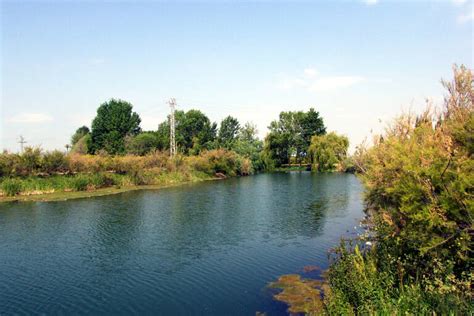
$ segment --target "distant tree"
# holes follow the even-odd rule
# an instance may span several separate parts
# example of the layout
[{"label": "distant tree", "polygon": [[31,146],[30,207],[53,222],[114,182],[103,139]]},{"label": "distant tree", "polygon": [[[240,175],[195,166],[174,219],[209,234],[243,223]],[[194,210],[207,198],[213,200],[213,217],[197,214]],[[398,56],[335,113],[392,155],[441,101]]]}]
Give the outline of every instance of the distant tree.
[{"label": "distant tree", "polygon": [[127,136],[125,140],[125,144],[126,152],[130,154],[139,155],[145,155],[153,150],[158,148],[158,138],[156,132],[143,132],[135,136]]},{"label": "distant tree", "polygon": [[325,135],[316,135],[312,137],[310,148],[310,152],[312,157],[312,169],[319,171],[333,171],[346,159],[349,142],[347,137],[332,132]]},{"label": "distant tree", "polygon": [[227,149],[231,149],[235,143],[240,129],[240,125],[237,119],[231,116],[227,116],[226,118],[222,120],[219,130],[217,140],[219,146]]},{"label": "distant tree", "polygon": [[251,160],[253,168],[256,172],[263,169],[263,163],[261,158],[261,154],[263,147],[263,142],[257,138],[257,129],[255,125],[251,123],[246,123],[239,131],[238,135],[231,149],[240,155],[247,158]]},{"label": "distant tree", "polygon": [[92,123],[92,130],[91,134],[92,138],[92,146],[91,151],[96,152],[105,150],[108,154],[123,154],[125,151],[125,147],[124,140],[127,135],[132,136],[137,135],[140,131],[140,118],[138,114],[132,111],[132,104],[122,100],[111,99],[111,100],[102,104],[97,110],[97,114]]},{"label": "distant tree", "polygon": [[310,144],[312,136],[317,135],[322,135],[326,134],[326,128],[323,121],[322,117],[320,117],[319,112],[314,111],[314,108],[310,108],[310,109],[303,117],[300,122],[301,126],[301,136],[304,142],[303,147],[308,148]]},{"label": "distant tree", "polygon": [[78,128],[71,138],[71,145],[73,146],[84,136],[90,133],[90,131],[88,127],[87,126],[83,126]]},{"label": "distant tree", "polygon": [[82,154],[86,154],[91,152],[91,147],[92,141],[90,132],[78,140],[72,147],[70,153]]},{"label": "distant tree", "polygon": [[239,134],[238,136],[239,140],[246,141],[253,141],[257,139],[258,139],[257,136],[258,131],[256,125],[250,122],[246,122],[243,127],[240,128]]},{"label": "distant tree", "polygon": [[323,135],[326,131],[323,121],[318,112],[312,108],[307,112],[300,111],[290,112],[281,112],[277,121],[272,121],[269,127],[270,131],[266,138],[266,144],[264,148],[266,152],[266,159],[274,159],[275,167],[284,164],[289,163],[292,156],[300,163],[307,159],[307,152],[311,141],[311,137],[315,135]]}]

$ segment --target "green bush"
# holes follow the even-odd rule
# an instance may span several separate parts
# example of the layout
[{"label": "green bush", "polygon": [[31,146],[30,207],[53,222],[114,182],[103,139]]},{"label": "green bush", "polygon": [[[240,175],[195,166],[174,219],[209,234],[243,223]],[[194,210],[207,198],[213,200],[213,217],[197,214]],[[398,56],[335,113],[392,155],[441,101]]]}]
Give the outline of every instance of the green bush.
[{"label": "green bush", "polygon": [[371,252],[363,254],[357,251],[345,251],[331,267],[329,275],[330,293],[327,297],[328,310],[335,314],[359,313],[366,314],[470,314],[474,310],[472,284],[473,279],[472,236],[474,209],[473,197],[474,189],[474,164],[472,143],[474,127],[474,84],[472,71],[464,67],[455,67],[453,82],[444,84],[448,92],[443,110],[438,116],[429,110],[417,117],[410,115],[401,116],[388,128],[385,134],[376,139],[373,148],[358,151],[354,159],[366,188],[367,213],[375,246]]},{"label": "green bush", "polygon": [[57,172],[63,172],[67,170],[68,168],[68,162],[66,157],[64,153],[58,150],[54,150],[54,151],[44,153],[42,157],[41,165],[41,169],[43,172],[51,174]]},{"label": "green bush", "polygon": [[1,189],[5,195],[10,196],[14,196],[22,192],[23,186],[21,181],[17,179],[4,179],[1,183]]},{"label": "green bush", "polygon": [[74,177],[73,176],[71,183],[72,189],[75,191],[85,191],[88,189],[89,183],[90,185],[92,181],[91,181],[90,177],[89,177],[85,175],[78,175]]}]

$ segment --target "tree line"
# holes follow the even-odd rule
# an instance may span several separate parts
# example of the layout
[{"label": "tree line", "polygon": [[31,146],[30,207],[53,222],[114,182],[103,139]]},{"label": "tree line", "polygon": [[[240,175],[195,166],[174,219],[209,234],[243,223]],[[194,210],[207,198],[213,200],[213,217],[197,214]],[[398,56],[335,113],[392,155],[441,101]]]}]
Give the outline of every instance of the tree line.
[{"label": "tree line", "polygon": [[[347,137],[331,133],[327,134],[323,119],[313,107],[306,111],[281,112],[278,119],[271,122],[269,132],[263,141],[259,139],[256,125],[250,122],[241,125],[236,117],[228,116],[219,123],[213,122],[200,110],[175,111],[176,133],[176,141],[179,152],[184,155],[198,155],[203,151],[217,149],[226,149],[250,159],[255,170],[272,170],[288,164],[311,164],[314,170],[323,171],[331,171],[337,169],[347,169],[347,151],[349,144]],[[82,154],[145,155],[155,150],[168,151],[170,144],[170,134],[169,117],[158,125],[155,131],[143,131],[140,126],[141,120],[129,102],[117,99],[112,99],[99,106],[96,117],[92,120],[91,129],[86,126],[79,127],[71,138],[72,152]]]}]

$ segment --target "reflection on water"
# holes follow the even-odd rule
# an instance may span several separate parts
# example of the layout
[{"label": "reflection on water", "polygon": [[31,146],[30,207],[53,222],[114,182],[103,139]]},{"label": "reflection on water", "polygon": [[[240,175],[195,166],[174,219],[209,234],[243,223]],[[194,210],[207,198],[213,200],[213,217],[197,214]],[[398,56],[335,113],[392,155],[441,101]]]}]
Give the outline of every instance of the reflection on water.
[{"label": "reflection on water", "polygon": [[155,191],[136,191],[117,195],[62,202],[5,204],[0,207],[0,313],[98,313],[123,314],[147,312],[157,314],[224,314],[255,315],[255,311],[268,311],[272,314],[284,314],[287,307],[274,301],[264,287],[279,275],[298,272],[306,265],[327,266],[327,249],[338,243],[340,236],[353,227],[362,216],[361,187],[355,176],[338,174],[316,175],[305,172],[290,173],[264,174],[250,177],[202,183]]}]

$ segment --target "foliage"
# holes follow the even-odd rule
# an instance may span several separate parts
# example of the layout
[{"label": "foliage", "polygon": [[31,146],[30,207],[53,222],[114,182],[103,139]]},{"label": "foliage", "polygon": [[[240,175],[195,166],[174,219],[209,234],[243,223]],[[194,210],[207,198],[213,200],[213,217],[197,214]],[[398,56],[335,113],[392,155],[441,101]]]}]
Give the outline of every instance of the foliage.
[{"label": "foliage", "polygon": [[42,155],[41,170],[46,173],[51,174],[55,172],[63,172],[67,170],[68,162],[66,157],[64,153],[60,151],[56,150],[50,152],[46,152]]},{"label": "foliage", "polygon": [[403,314],[469,314],[474,308],[472,301],[472,241],[474,206],[472,197],[474,192],[474,166],[472,141],[474,128],[474,92],[472,71],[463,66],[454,68],[454,82],[443,82],[448,92],[443,110],[437,115],[430,107],[421,115],[416,117],[409,114],[398,117],[382,136],[376,137],[373,148],[359,150],[354,160],[366,187],[366,198],[369,218],[373,226],[371,233],[375,247],[369,252],[363,254],[357,251],[344,251],[331,267],[329,277],[331,291],[327,298],[328,312],[335,314],[362,313]]},{"label": "foliage", "polygon": [[342,163],[346,160],[349,141],[347,137],[338,135],[333,132],[327,134],[318,136],[318,135],[313,136],[311,140],[311,144],[309,148],[310,155],[312,159],[312,169],[320,171],[333,171],[337,169],[342,169]]},{"label": "foliage", "polygon": [[251,123],[247,123],[242,127],[241,127],[237,138],[233,144],[231,150],[244,157],[250,159],[252,165],[253,171],[259,171],[264,169],[263,162],[261,158],[261,154],[263,147],[263,142],[257,138],[257,129],[255,125]]},{"label": "foliage", "polygon": [[[315,135],[324,135],[326,131],[323,120],[312,107],[308,112],[296,111],[298,112],[281,112],[278,121],[272,121],[269,127],[270,131],[265,140],[264,155],[268,165],[278,166],[290,163],[290,157],[294,156],[299,164],[307,158],[307,151],[311,141],[311,137]],[[267,160],[273,160],[272,164]]]},{"label": "foliage", "polygon": [[219,147],[228,149],[232,149],[237,139],[238,134],[240,129],[240,125],[237,119],[231,116],[227,116],[226,118],[222,120],[218,133],[217,140]]},{"label": "foliage", "polygon": [[158,139],[156,133],[152,132],[143,132],[135,136],[130,136],[125,139],[125,149],[128,154],[138,155],[142,156],[154,150],[158,147]]},{"label": "foliage", "polygon": [[126,101],[111,99],[111,100],[102,104],[97,110],[97,114],[92,123],[92,130],[91,134],[92,142],[90,150],[94,153],[103,150],[110,154],[121,154],[125,153],[125,147],[124,140],[127,135],[137,135],[140,131],[140,123],[141,121],[137,113],[132,112],[132,105]]},{"label": "foliage", "polygon": [[240,156],[234,152],[221,149],[216,150],[205,151],[199,156],[191,157],[187,157],[186,161],[189,163],[190,167],[198,171],[200,171],[210,175],[223,174],[227,176],[248,175],[253,173],[251,161]]},{"label": "foliage", "polygon": [[9,178],[5,179],[1,182],[0,187],[2,191],[5,195],[9,196],[13,196],[19,194],[22,190],[22,183],[20,180],[16,179],[7,179]]},{"label": "foliage", "polygon": [[[223,174],[227,176],[246,175],[253,173],[252,164],[250,160],[234,152],[222,149],[208,151],[204,151],[198,156],[185,157],[180,155],[170,158],[168,153],[153,151],[143,156],[128,155],[122,156],[108,156],[71,154],[67,156],[58,151],[44,152],[38,149],[34,150],[27,149],[24,154],[13,154],[6,152],[0,155],[0,169],[2,173],[0,188],[2,194],[10,196],[19,194],[23,195],[40,194],[62,191],[91,191],[102,188],[115,186],[120,187],[143,185],[169,184],[187,181],[195,181],[214,177],[218,174]],[[31,164],[31,160],[37,162],[34,169],[28,169]],[[22,165],[25,160],[28,165]],[[26,170],[33,170],[30,174]],[[27,159],[22,155],[27,155]]]},{"label": "foliage", "polygon": [[71,153],[78,154],[86,154],[90,152],[91,152],[92,144],[92,140],[90,132],[79,139],[73,146],[71,150]]},{"label": "foliage", "polygon": [[71,145],[74,146],[80,139],[86,135],[88,135],[90,132],[89,128],[87,126],[83,126],[78,128],[71,138]]},{"label": "foliage", "polygon": [[[179,111],[175,111],[176,132],[175,136],[177,145],[179,151],[185,154],[199,154],[200,150],[213,149],[216,138],[217,128],[217,123],[211,123],[208,117],[199,110],[190,110],[187,112]],[[169,149],[170,139],[169,133],[170,129],[169,124],[169,117],[168,120],[159,124],[157,133],[158,143],[157,148],[161,150]]]}]

